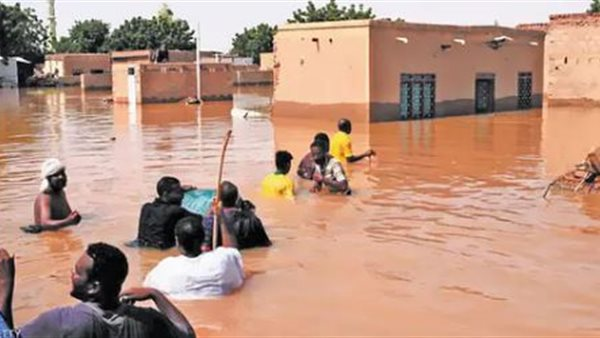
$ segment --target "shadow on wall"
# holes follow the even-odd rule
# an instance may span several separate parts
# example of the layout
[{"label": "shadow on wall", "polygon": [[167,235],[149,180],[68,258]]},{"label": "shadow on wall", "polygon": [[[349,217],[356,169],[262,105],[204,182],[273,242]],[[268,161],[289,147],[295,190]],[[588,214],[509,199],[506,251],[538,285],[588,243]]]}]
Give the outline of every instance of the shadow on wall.
[{"label": "shadow on wall", "polygon": [[558,176],[569,170],[573,169],[574,165],[583,161],[592,148],[600,146],[600,138],[598,138],[598,126],[600,126],[600,106],[586,105],[557,105],[545,103],[543,111],[542,132],[542,154],[546,161],[546,174],[550,177]]}]

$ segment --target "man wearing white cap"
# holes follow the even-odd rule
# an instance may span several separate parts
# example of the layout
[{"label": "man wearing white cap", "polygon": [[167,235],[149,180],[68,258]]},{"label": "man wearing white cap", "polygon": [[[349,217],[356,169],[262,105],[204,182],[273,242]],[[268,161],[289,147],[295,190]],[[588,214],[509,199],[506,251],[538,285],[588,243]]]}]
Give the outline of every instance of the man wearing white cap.
[{"label": "man wearing white cap", "polygon": [[77,211],[72,211],[66,197],[64,189],[67,183],[67,176],[65,170],[65,166],[57,159],[51,158],[44,162],[41,169],[41,176],[42,180],[39,193],[34,204],[34,224],[21,229],[26,232],[36,233],[46,230],[57,230],[64,227],[78,224],[82,218]]}]

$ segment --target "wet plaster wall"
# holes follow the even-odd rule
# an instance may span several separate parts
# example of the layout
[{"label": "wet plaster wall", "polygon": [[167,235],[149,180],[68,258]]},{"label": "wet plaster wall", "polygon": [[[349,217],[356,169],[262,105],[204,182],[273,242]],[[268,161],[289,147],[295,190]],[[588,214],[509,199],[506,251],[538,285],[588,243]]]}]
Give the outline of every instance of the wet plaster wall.
[{"label": "wet plaster wall", "polygon": [[[391,23],[376,22],[371,30],[370,41],[371,93],[370,116],[372,121],[399,120],[400,78],[402,73],[415,74],[435,74],[436,116],[449,116],[475,113],[475,81],[479,74],[494,74],[495,86],[495,111],[517,110],[518,96],[518,72],[532,72],[532,105],[540,108],[543,85],[543,33],[531,31],[522,31],[499,27],[466,27],[414,24],[399,25]],[[514,40],[503,43],[499,49],[491,49],[486,43],[498,36],[509,36]],[[464,40],[464,45],[455,41],[455,39]],[[405,38],[406,43],[396,38]]]},{"label": "wet plaster wall", "polygon": [[274,97],[275,105],[273,114],[280,116],[321,117],[346,114],[365,119],[368,115],[369,89],[369,25],[368,19],[333,23],[290,24],[280,27],[275,37],[275,84]]},{"label": "wet plaster wall", "polygon": [[571,14],[573,15],[560,15],[552,16],[545,43],[546,56],[545,65],[546,78],[545,91],[547,98],[553,100],[591,100],[600,101],[600,80],[598,76],[600,72],[600,15]]}]

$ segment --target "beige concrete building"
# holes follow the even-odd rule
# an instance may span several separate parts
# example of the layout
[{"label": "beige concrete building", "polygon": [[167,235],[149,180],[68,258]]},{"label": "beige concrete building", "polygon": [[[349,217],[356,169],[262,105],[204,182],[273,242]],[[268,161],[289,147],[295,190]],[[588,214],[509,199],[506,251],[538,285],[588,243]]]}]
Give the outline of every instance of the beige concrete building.
[{"label": "beige concrete building", "polygon": [[266,71],[267,70],[272,70],[274,65],[274,53],[260,53],[260,70]]},{"label": "beige concrete building", "polygon": [[553,101],[592,100],[600,102],[600,14],[570,14],[554,15],[550,17],[550,21],[547,27],[547,32],[545,44],[545,83],[544,92],[547,98]]},{"label": "beige concrete building", "polygon": [[275,86],[274,97],[276,104],[274,114],[307,116],[340,113],[347,116],[363,117],[370,121],[381,121],[523,109],[540,106],[543,86],[543,60],[544,32],[491,26],[477,27],[399,23],[386,20],[357,20],[352,21],[299,24],[290,24],[279,27],[275,40]]}]

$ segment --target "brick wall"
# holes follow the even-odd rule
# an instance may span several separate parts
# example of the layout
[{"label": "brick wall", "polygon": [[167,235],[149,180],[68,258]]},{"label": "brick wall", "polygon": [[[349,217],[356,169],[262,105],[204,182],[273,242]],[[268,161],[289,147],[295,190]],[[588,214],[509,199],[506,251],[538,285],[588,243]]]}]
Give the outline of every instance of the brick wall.
[{"label": "brick wall", "polygon": [[[138,93],[137,98],[138,103],[165,102],[173,102],[196,96],[196,67],[194,63],[135,64],[115,63],[112,68],[113,98],[114,102],[128,102],[128,68],[134,66]],[[255,70],[257,66],[237,66],[226,64],[203,64],[201,70],[202,84],[201,88],[203,100],[230,99],[233,93],[235,73],[238,70]]]},{"label": "brick wall", "polygon": [[106,73],[102,74],[80,74],[80,81],[82,90],[105,89],[110,89],[112,86],[112,73]]},{"label": "brick wall", "polygon": [[191,96],[195,96],[196,80],[195,69],[193,65],[175,64],[149,64],[140,66],[141,96],[142,103],[155,102],[171,102],[178,101]]},{"label": "brick wall", "polygon": [[64,76],[58,78],[58,85],[61,86],[75,86],[80,85],[80,77],[78,76]]},{"label": "brick wall", "polygon": [[531,23],[529,24],[520,24],[516,26],[516,29],[521,30],[535,31],[539,31],[546,32],[548,28],[549,25],[546,23]]}]

